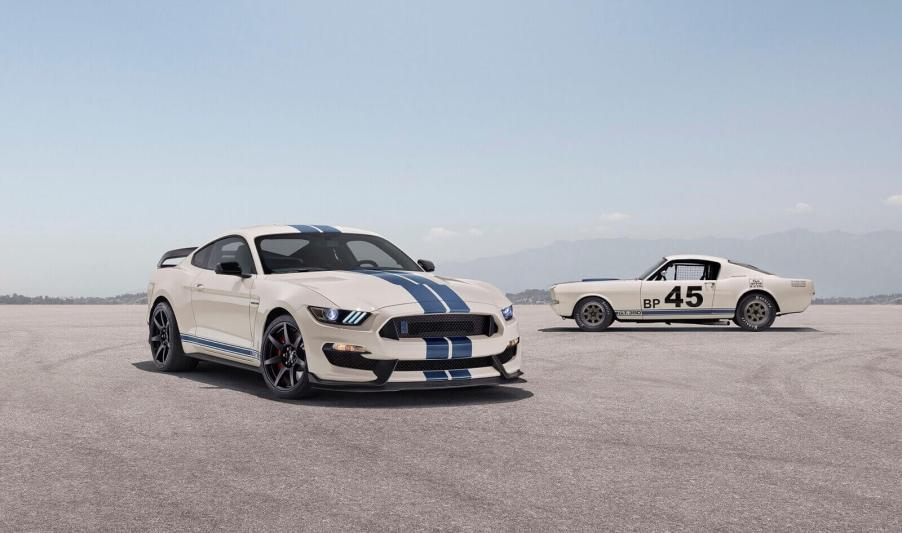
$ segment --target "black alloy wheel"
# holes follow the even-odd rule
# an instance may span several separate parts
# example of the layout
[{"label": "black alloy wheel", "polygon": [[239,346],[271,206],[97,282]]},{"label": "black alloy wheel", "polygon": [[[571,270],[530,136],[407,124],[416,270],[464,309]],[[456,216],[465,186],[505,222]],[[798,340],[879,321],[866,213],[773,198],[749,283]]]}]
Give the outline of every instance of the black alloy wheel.
[{"label": "black alloy wheel", "polygon": [[266,382],[273,393],[280,398],[293,399],[305,397],[311,393],[305,348],[303,338],[295,320],[286,314],[274,320],[267,329],[263,342],[261,354],[263,375]]}]

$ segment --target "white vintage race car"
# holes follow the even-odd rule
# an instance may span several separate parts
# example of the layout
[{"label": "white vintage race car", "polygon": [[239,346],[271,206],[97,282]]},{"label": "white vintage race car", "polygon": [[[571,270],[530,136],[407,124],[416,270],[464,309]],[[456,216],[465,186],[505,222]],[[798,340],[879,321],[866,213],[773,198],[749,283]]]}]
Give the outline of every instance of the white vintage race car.
[{"label": "white vintage race car", "polygon": [[716,257],[691,255],[677,255],[663,258],[639,278],[628,280],[599,278],[553,285],[550,290],[553,311],[566,319],[575,319],[579,328],[585,331],[602,331],[615,320],[622,322],[647,322],[721,324],[730,319],[745,330],[758,331],[770,328],[776,316],[805,311],[810,304],[815,291],[811,280],[782,278],[752,266]]},{"label": "white vintage race car", "polygon": [[504,384],[521,381],[518,326],[510,301],[497,288],[482,282],[436,276],[432,262],[421,260],[416,262],[384,238],[367,231],[323,225],[276,225],[251,228],[222,234],[200,248],[177,249],[163,255],[148,284],[149,340],[154,364],[163,371],[191,370],[200,359],[259,371],[276,397],[301,398],[314,389],[391,390]]}]

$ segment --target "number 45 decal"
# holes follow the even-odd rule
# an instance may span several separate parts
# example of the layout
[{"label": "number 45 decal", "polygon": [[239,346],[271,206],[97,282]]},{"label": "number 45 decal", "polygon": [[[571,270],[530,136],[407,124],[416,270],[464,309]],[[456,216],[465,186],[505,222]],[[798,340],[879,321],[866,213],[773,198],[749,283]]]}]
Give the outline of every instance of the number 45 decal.
[{"label": "number 45 decal", "polygon": [[687,287],[685,299],[682,296],[681,286],[675,286],[665,298],[663,302],[675,305],[677,308],[682,307],[683,303],[692,308],[701,306],[703,302],[702,287],[700,286],[691,286]]}]

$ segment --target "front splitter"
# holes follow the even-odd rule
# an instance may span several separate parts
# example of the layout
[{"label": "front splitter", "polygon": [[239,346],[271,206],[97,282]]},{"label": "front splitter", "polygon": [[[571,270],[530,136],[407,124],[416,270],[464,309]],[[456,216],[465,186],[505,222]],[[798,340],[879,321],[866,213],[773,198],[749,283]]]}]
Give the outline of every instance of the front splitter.
[{"label": "front splitter", "polygon": [[499,386],[526,383],[525,379],[521,378],[522,372],[517,371],[508,378],[498,376],[494,377],[467,379],[455,379],[415,382],[393,382],[389,381],[381,384],[372,382],[349,382],[322,380],[311,374],[309,379],[311,385],[314,389],[356,392],[387,392],[411,390],[426,390],[443,389],[464,388],[486,386]]}]

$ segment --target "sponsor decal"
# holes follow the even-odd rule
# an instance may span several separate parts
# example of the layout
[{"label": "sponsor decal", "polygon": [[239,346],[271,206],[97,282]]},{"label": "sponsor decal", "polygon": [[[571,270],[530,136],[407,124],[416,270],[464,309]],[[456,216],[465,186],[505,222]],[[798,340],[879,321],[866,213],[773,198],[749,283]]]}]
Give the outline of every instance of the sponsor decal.
[{"label": "sponsor decal", "polygon": [[764,284],[763,285],[763,280],[757,279],[750,279],[749,282],[749,288],[755,289],[758,288],[758,289],[763,288]]},{"label": "sponsor decal", "polygon": [[807,282],[804,280],[792,280],[791,283],[791,287],[798,288],[802,288],[807,287]]},{"label": "sponsor decal", "polygon": [[639,310],[621,310],[619,311],[615,311],[616,315],[619,316],[641,316],[643,311]]}]

